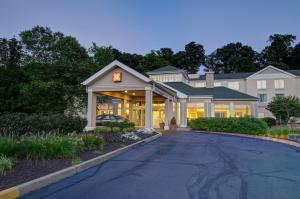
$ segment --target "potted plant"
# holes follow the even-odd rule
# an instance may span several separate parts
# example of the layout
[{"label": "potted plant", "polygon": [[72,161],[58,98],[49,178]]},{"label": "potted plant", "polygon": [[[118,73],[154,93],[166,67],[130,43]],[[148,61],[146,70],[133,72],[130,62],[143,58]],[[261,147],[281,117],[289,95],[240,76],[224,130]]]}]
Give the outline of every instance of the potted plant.
[{"label": "potted plant", "polygon": [[176,130],[177,126],[176,124],[176,120],[175,117],[172,117],[172,118],[170,122],[170,130]]},{"label": "potted plant", "polygon": [[159,123],[160,129],[164,129],[165,124],[166,123],[163,122]]}]

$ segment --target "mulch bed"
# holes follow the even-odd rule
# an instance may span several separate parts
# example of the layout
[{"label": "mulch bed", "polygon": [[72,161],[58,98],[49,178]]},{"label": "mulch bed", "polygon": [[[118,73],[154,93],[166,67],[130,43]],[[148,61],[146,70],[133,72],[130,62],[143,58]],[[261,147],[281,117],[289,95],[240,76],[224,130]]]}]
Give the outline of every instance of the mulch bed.
[{"label": "mulch bed", "polygon": [[[41,160],[18,160],[11,172],[3,176],[0,176],[0,191],[32,180],[63,169],[71,166],[72,158],[53,158],[55,159]],[[82,161],[82,162],[96,157],[133,143],[136,141],[125,141],[127,142],[115,143],[107,143],[102,151],[85,151],[78,153],[76,157],[79,157]],[[143,139],[147,138],[156,134],[147,135],[137,133]]]}]

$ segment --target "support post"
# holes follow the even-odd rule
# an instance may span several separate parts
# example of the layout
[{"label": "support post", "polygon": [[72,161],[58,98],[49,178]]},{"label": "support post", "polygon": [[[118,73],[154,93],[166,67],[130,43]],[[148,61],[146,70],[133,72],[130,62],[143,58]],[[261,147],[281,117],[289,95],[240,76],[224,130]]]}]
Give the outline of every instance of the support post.
[{"label": "support post", "polygon": [[184,98],[184,100],[181,100],[180,103],[180,127],[185,128],[187,127],[187,102]]},{"label": "support post", "polygon": [[211,117],[215,117],[215,103],[211,102]]},{"label": "support post", "polygon": [[118,101],[114,99],[112,99],[112,105],[113,111],[113,115],[118,115]]},{"label": "support post", "polygon": [[146,87],[145,90],[145,94],[146,92],[145,97],[145,129],[151,131],[153,130],[152,125],[152,102],[153,92],[151,87]]},{"label": "support post", "polygon": [[170,115],[170,111],[171,113],[170,108],[171,108],[169,99],[167,99],[169,98],[165,99],[165,107],[164,105],[165,109],[165,123],[164,130],[169,130]]},{"label": "support post", "polygon": [[230,102],[230,117],[234,117],[235,108],[234,107],[234,103],[232,102]]},{"label": "support post", "polygon": [[85,128],[86,131],[93,130],[96,126],[96,105],[97,97],[95,93],[94,94],[92,90],[89,90],[88,93],[88,103],[87,120],[87,126]]},{"label": "support post", "polygon": [[211,117],[211,102],[204,102],[204,109],[205,117]]}]

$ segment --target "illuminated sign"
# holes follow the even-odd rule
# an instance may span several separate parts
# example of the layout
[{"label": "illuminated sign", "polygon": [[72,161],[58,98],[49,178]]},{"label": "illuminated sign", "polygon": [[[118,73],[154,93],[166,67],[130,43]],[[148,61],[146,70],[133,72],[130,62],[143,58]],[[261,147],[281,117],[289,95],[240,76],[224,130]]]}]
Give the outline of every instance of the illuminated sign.
[{"label": "illuminated sign", "polygon": [[115,83],[120,82],[122,81],[122,73],[120,72],[114,72],[113,75],[113,82],[117,82]]}]

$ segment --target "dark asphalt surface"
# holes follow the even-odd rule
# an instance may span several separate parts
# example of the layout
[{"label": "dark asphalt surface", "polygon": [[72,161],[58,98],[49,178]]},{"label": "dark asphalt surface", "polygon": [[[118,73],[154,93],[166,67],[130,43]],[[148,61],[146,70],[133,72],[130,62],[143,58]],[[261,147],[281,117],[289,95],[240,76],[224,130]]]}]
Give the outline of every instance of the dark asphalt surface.
[{"label": "dark asphalt surface", "polygon": [[92,168],[80,174],[44,188],[23,198],[37,198],[58,199],[62,198],[83,199],[197,199],[207,199],[211,198],[222,199],[250,198],[255,199],[300,199],[300,151],[287,145],[254,139],[208,134],[186,132],[166,135],[155,141],[137,148],[119,156],[97,167]]}]

